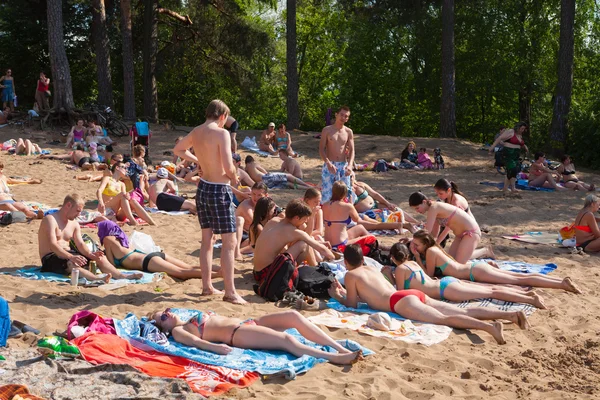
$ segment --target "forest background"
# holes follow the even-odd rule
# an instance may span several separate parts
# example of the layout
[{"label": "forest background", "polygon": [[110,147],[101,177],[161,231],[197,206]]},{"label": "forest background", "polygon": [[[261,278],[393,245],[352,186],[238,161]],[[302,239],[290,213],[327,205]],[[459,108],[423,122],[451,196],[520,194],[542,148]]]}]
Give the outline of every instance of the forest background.
[{"label": "forest background", "polygon": [[467,0],[456,2],[449,0],[166,0],[30,0],[3,0],[0,6],[0,72],[12,68],[20,107],[32,107],[39,72],[44,70],[53,82],[54,107],[67,109],[89,103],[107,104],[129,119],[144,117],[193,126],[203,121],[204,110],[209,101],[217,97],[227,102],[242,129],[263,129],[271,121],[306,130],[320,130],[324,126],[326,110],[348,104],[352,111],[350,126],[358,133],[411,137],[455,137],[489,143],[502,125],[509,127],[521,119],[531,124],[526,140],[530,149],[568,151],[577,163],[600,168],[600,16],[599,0]]}]

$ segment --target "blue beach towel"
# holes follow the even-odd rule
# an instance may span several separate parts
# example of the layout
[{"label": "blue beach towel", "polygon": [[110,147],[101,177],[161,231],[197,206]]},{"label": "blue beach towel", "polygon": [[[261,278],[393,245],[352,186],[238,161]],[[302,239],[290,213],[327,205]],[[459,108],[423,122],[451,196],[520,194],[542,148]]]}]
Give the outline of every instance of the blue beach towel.
[{"label": "blue beach towel", "polygon": [[526,273],[531,273],[548,274],[556,269],[557,269],[557,265],[552,263],[542,264],[534,264],[518,261],[501,261],[495,260],[501,269],[513,272]]},{"label": "blue beach towel", "polygon": [[[33,267],[29,268],[23,268],[13,272],[4,272],[4,274],[23,277],[28,279],[39,280],[44,280],[58,282],[70,282],[70,278],[71,277],[59,274],[47,272],[41,272],[41,267]],[[143,272],[143,278],[136,280],[118,279],[111,279],[110,283],[137,283],[144,284],[158,281],[163,278],[163,273],[149,273]],[[91,282],[84,278],[79,278],[79,284],[88,284]],[[121,271],[125,274],[128,274],[142,271]]]},{"label": "blue beach towel", "polygon": [[9,307],[7,302],[4,298],[0,297],[0,347],[6,346],[7,339],[11,328],[11,324],[9,312]]},{"label": "blue beach towel", "polygon": [[[517,189],[523,190],[534,191],[538,191],[553,192],[555,189],[541,187],[537,187],[529,186],[527,180],[517,180],[515,185]],[[502,182],[496,182],[484,181],[479,183],[483,185],[496,187],[502,189],[504,185]]]},{"label": "blue beach towel", "polygon": [[[297,374],[306,372],[318,363],[326,362],[325,360],[305,355],[299,358],[289,353],[281,351],[252,350],[236,348],[227,355],[220,355],[180,344],[172,340],[166,345],[159,344],[140,336],[139,320],[133,313],[129,313],[124,320],[114,319],[117,335],[127,340],[133,345],[143,350],[150,348],[163,353],[182,357],[205,364],[220,366],[246,371],[256,371],[263,375],[282,374],[289,379],[294,379]],[[285,331],[292,335],[301,343],[330,352],[336,352],[331,347],[321,347],[307,340],[294,329]],[[171,308],[171,311],[176,314],[183,320],[189,320],[200,312],[196,310]],[[349,340],[339,341],[345,347],[351,350],[362,349],[364,355],[375,354],[370,350],[362,347],[356,342]],[[147,319],[142,317],[142,321]]]},{"label": "blue beach towel", "polygon": [[242,143],[241,142],[240,147],[246,148],[246,149],[256,153],[262,156],[267,157],[271,155],[271,154],[265,151],[260,150],[256,141],[255,137],[251,138],[247,136],[246,136]]}]

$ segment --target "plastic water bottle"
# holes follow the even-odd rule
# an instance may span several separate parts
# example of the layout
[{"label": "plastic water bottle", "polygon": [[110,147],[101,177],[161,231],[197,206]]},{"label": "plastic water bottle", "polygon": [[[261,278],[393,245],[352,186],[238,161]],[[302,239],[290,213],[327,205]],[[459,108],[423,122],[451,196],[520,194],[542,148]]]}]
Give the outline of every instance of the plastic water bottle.
[{"label": "plastic water bottle", "polygon": [[16,94],[13,98],[14,107],[17,107],[18,105],[17,101],[17,97]]},{"label": "plastic water bottle", "polygon": [[75,268],[73,268],[71,274],[71,286],[78,286],[79,276],[80,272],[79,269]]},{"label": "plastic water bottle", "polygon": [[178,186],[177,179],[174,179],[175,194],[178,196],[179,196],[179,191]]}]

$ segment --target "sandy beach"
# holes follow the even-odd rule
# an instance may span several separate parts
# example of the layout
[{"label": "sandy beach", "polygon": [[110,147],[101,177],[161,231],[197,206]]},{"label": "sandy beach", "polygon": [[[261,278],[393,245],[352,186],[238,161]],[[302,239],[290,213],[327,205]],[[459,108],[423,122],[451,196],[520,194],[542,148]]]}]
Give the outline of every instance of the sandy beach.
[{"label": "sandy beach", "polygon": [[[454,330],[449,339],[440,344],[428,347],[363,335],[349,330],[323,328],[335,339],[351,338],[377,353],[350,368],[323,363],[292,381],[276,378],[258,382],[246,389],[233,389],[224,398],[295,399],[445,399],[450,397],[469,399],[597,399],[600,386],[600,310],[598,257],[572,254],[565,248],[508,241],[500,236],[531,231],[557,232],[560,228],[573,222],[586,193],[569,191],[564,193],[520,191],[517,195],[505,197],[497,188],[478,184],[483,180],[500,181],[504,178],[493,169],[493,158],[477,144],[459,140],[412,138],[432,156],[434,147],[442,147],[447,169],[438,171],[391,171],[386,173],[358,172],[357,176],[412,215],[417,216],[408,206],[408,196],[417,189],[434,198],[433,184],[442,176],[456,182],[469,200],[472,211],[479,223],[491,229],[483,238],[483,244],[492,244],[498,259],[558,264],[554,276],[571,276],[584,293],[580,295],[549,289],[539,289],[550,309],[536,311],[530,318],[531,330],[523,331],[512,325],[505,325],[507,344],[501,347],[486,333]],[[226,316],[253,317],[279,310],[273,303],[267,303],[253,293],[252,260],[237,263],[236,286],[249,304],[242,307],[222,302],[219,296],[201,297],[201,280],[177,281],[168,277],[154,284],[131,285],[108,292],[99,288],[74,288],[68,285],[0,275],[0,295],[8,301],[12,318],[30,324],[46,334],[65,330],[70,317],[79,310],[90,310],[107,317],[123,318],[129,311],[141,316],[151,311],[171,306],[211,310]],[[191,392],[181,380],[152,378],[122,366],[93,367],[83,361],[63,364],[43,361],[15,366],[15,362],[35,358],[35,336],[28,334],[19,339],[9,339],[7,349],[0,348],[7,361],[0,362],[0,383],[25,383],[33,393],[46,398],[201,398]],[[67,169],[64,163],[22,156],[9,156],[4,152],[0,156],[7,176],[27,176],[42,179],[43,184],[10,186],[16,199],[59,206],[66,194],[75,192],[85,196],[87,209],[93,207],[98,184],[72,179],[83,172]],[[154,214],[158,226],[141,226],[139,230],[150,235],[164,251],[197,266],[200,244],[200,231],[197,219],[193,215],[173,216]],[[0,272],[8,272],[30,265],[39,265],[37,234],[40,221],[0,227]],[[356,135],[356,162],[372,164],[376,159],[397,160],[409,138]],[[300,159],[307,182],[320,183],[321,165],[318,155],[318,140],[311,134],[292,133],[294,149],[304,155]],[[154,126],[150,152],[154,164],[171,157],[162,153],[172,150],[176,137],[185,133]],[[64,152],[64,147],[45,144],[52,136],[37,132],[32,135],[10,127],[0,128],[0,143],[11,138],[29,138],[57,154]],[[270,195],[281,206],[303,194],[298,190],[274,190]],[[277,158],[256,158],[269,170],[278,170],[282,162]],[[599,174],[583,169],[578,177],[589,183],[600,183]],[[121,137],[115,152],[129,153],[128,143]],[[195,185],[180,185],[179,190],[191,196],[195,194]],[[247,135],[258,135],[259,131],[240,131],[238,143]],[[397,236],[379,239],[391,245]],[[97,240],[96,230],[82,230]],[[129,235],[134,229],[127,226],[123,228]],[[218,279],[215,286],[222,290],[222,282]],[[241,149],[242,160],[249,153]]]}]

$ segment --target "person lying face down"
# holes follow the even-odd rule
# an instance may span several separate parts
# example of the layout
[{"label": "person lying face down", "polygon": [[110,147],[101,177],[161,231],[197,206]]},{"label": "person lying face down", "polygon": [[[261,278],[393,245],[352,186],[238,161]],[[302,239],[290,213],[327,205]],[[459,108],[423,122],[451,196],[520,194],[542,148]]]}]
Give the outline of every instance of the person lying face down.
[{"label": "person lying face down", "polygon": [[[298,357],[305,355],[326,359],[334,364],[352,364],[362,359],[362,351],[352,352],[342,346],[299,313],[295,311],[287,311],[270,314],[254,319],[250,318],[245,320],[220,316],[210,312],[200,312],[188,321],[182,320],[168,308],[163,311],[157,311],[149,314],[148,318],[162,331],[172,335],[173,340],[181,344],[224,355],[228,354],[233,350],[232,346],[245,349],[266,350],[281,350],[286,351]],[[339,353],[331,353],[302,344],[291,335],[282,331],[290,328],[295,328],[307,339],[320,345],[333,347]]]},{"label": "person lying face down", "polygon": [[487,323],[479,320],[506,319],[518,324],[521,329],[526,329],[528,325],[525,314],[521,311],[517,312],[510,312],[490,310],[478,308],[469,308],[465,309],[433,299],[422,292],[414,289],[402,290],[396,290],[375,267],[364,265],[362,249],[357,245],[348,245],[344,251],[344,261],[348,271],[345,276],[345,288],[336,280],[329,289],[329,295],[345,306],[356,308],[359,300],[367,303],[370,308],[386,312],[394,312],[403,317],[412,320],[448,326],[461,329],[479,329],[491,334],[500,345],[505,343],[502,322]]}]

